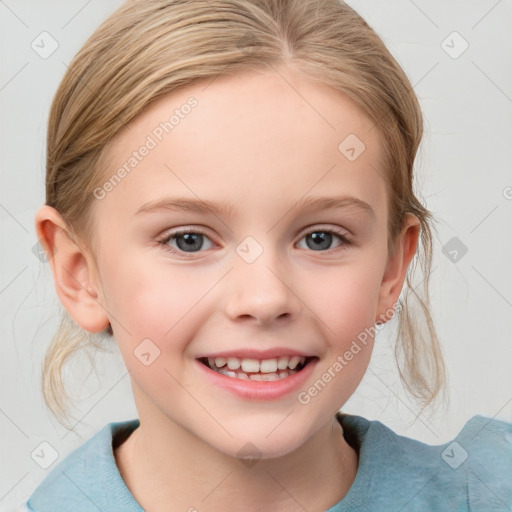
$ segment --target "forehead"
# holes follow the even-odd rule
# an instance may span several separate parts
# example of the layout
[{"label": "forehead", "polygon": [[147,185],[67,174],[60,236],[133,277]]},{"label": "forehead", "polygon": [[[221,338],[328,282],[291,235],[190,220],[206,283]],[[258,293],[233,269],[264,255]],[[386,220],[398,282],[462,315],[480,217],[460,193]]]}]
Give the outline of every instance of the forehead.
[{"label": "forehead", "polygon": [[262,199],[284,204],[286,195],[290,200],[301,198],[308,194],[351,193],[372,204],[378,209],[385,206],[381,143],[380,134],[372,122],[342,93],[329,86],[317,83],[295,69],[282,66],[273,70],[253,71],[206,80],[173,92],[157,99],[120,132],[109,147],[106,181],[121,168],[125,168],[122,179],[116,179],[102,207],[113,200],[124,214],[133,213],[145,202],[167,195],[204,197],[213,200],[229,200],[242,206],[258,208]]}]

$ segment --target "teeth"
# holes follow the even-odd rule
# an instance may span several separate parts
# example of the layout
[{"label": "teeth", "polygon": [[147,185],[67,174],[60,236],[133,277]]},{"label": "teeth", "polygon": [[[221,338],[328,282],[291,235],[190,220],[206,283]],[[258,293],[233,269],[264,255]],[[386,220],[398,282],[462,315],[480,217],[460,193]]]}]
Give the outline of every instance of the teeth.
[{"label": "teeth", "polygon": [[277,366],[279,370],[285,370],[288,366],[288,364],[289,358],[285,356],[278,358]]},{"label": "teeth", "polygon": [[306,358],[299,356],[282,356],[278,358],[263,360],[250,359],[246,358],[241,359],[233,357],[223,358],[225,357],[208,358],[208,363],[212,369],[219,369],[225,367],[227,363],[227,369],[232,370],[232,371],[241,369],[244,373],[254,373],[271,374],[275,373],[279,370],[295,370],[299,364],[304,364]]},{"label": "teeth", "polygon": [[260,371],[260,364],[258,360],[252,359],[242,359],[241,362],[241,366],[243,371],[247,373],[249,372],[254,373],[256,373]]},{"label": "teeth", "polygon": [[288,367],[291,369],[295,369],[301,359],[299,356],[293,356],[290,360],[288,364]]},{"label": "teeth", "polygon": [[226,365],[227,362],[226,358],[221,357],[217,357],[214,361],[210,361],[211,358],[209,358],[210,367],[214,365],[220,368]]},{"label": "teeth", "polygon": [[237,358],[233,358],[229,357],[228,359],[227,357],[227,365],[230,370],[237,370],[239,367],[240,369],[240,360]]},{"label": "teeth", "polygon": [[288,377],[298,372],[296,370],[287,370],[271,373],[252,373],[248,374],[244,372],[240,371],[232,371],[225,368],[220,369],[216,369],[217,372],[232,378],[243,379],[241,380],[264,381],[277,381]]},{"label": "teeth", "polygon": [[276,359],[273,359],[269,360],[263,360],[260,364],[260,369],[261,373],[272,373],[276,372],[277,368],[278,368]]}]

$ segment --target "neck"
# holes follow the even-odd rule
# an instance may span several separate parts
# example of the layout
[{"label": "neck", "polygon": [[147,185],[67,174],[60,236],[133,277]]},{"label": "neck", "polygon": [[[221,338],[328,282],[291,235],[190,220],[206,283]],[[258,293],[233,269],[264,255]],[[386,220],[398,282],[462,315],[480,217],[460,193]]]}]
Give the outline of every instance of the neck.
[{"label": "neck", "polygon": [[283,511],[326,510],[340,501],[348,491],[356,476],[358,461],[357,452],[345,441],[340,423],[334,418],[294,451],[283,456],[269,459],[260,459],[249,463],[222,453],[166,418],[166,423],[145,418],[141,415],[140,425],[125,442],[114,450],[116,462],[122,477],[131,493],[146,512],[197,510],[204,512],[213,512],[235,509],[249,512],[278,510]]}]

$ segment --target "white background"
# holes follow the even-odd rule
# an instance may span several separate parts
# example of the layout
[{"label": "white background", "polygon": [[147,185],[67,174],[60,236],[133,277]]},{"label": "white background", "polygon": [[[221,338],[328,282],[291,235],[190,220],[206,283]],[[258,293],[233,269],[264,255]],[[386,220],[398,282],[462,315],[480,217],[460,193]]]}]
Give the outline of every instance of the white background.
[{"label": "white background", "polygon": [[[503,0],[453,1],[400,0],[384,2],[376,0],[349,1],[380,35],[409,76],[422,105],[427,129],[416,166],[423,197],[438,219],[432,280],[433,313],[445,355],[449,377],[450,402],[448,408],[419,416],[402,388],[394,364],[388,330],[379,334],[369,371],[343,411],[382,421],[398,433],[431,444],[441,444],[456,436],[467,420],[476,414],[512,421],[512,244],[511,240],[512,184],[512,31],[512,2]],[[77,425],[68,433],[44,410],[40,386],[40,372],[43,355],[57,324],[58,302],[48,266],[37,259],[31,250],[37,241],[33,225],[34,213],[44,201],[45,132],[49,106],[67,65],[85,40],[120,2],[116,0],[0,1],[1,69],[0,73],[1,147],[0,229],[2,238],[0,286],[2,347],[0,421],[1,435],[0,510],[13,510],[56,464],[45,470],[36,464],[30,455],[41,442],[48,442],[58,452],[58,461],[109,422],[137,417],[127,374],[118,354],[97,356],[96,369],[82,386],[89,365],[74,365],[71,390],[83,398],[76,405]],[[60,46],[48,59],[42,59],[31,47],[31,43],[42,31],[48,31]],[[455,30],[470,46],[459,58],[451,58],[440,44]],[[442,246],[456,236],[469,250],[456,264],[442,254]],[[452,36],[447,40],[456,52],[463,41]]]}]

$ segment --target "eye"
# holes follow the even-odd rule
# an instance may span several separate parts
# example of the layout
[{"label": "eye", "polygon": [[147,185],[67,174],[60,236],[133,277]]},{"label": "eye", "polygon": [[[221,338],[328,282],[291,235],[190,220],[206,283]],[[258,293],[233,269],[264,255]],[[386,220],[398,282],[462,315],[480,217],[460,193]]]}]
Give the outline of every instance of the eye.
[{"label": "eye", "polygon": [[204,243],[206,239],[210,245],[205,248],[208,249],[213,245],[211,241],[207,236],[207,235],[199,231],[182,230],[167,234],[163,239],[162,239],[157,242],[162,245],[171,252],[179,251],[188,253],[201,252],[201,248],[204,248]]},{"label": "eye", "polygon": [[[214,245],[206,234],[200,231],[183,229],[166,234],[164,238],[158,240],[158,244],[173,253],[196,253],[209,249]],[[333,242],[339,242],[333,248],[350,245],[350,240],[340,231],[332,229],[318,229],[305,234],[301,239],[306,241],[306,248],[318,252],[324,252],[332,248]]]},{"label": "eye", "polygon": [[307,248],[311,249],[317,252],[327,250],[331,248],[331,244],[338,239],[339,243],[336,247],[349,245],[351,243],[344,234],[337,230],[327,230],[317,229],[306,234],[301,240],[306,240]]}]

